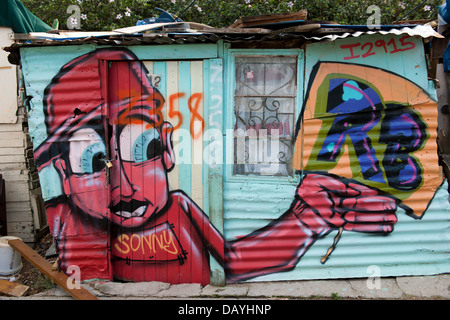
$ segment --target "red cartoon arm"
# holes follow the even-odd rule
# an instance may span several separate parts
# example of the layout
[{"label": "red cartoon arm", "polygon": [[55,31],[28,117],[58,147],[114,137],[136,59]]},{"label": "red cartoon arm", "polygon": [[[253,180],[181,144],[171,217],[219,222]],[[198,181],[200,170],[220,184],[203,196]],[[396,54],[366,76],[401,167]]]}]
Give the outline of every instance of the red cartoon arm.
[{"label": "red cartoon arm", "polygon": [[186,196],[183,196],[184,201],[183,205],[186,207],[186,211],[190,216],[193,225],[196,229],[200,233],[204,243],[207,247],[210,254],[222,265],[224,260],[224,240],[222,236],[218,230],[213,226],[208,217],[193,201]]},{"label": "red cartoon arm", "polygon": [[225,264],[228,280],[233,281],[245,280],[253,277],[275,272],[291,270],[314,242],[318,238],[325,236],[332,230],[341,227],[345,230],[364,232],[391,232],[396,221],[396,201],[390,197],[381,195],[376,189],[371,189],[352,180],[342,179],[330,175],[310,174],[305,176],[297,189],[294,201],[289,210],[279,218],[267,226],[237,240],[227,243],[225,250],[226,260]]},{"label": "red cartoon arm", "polygon": [[227,243],[225,249],[225,268],[228,281],[241,281],[250,278],[270,273],[290,270],[296,265],[301,257],[314,242],[313,232],[307,227],[297,218],[296,213],[300,213],[307,208],[301,202],[296,200],[290,210],[267,226],[237,240]]},{"label": "red cartoon arm", "polygon": [[389,196],[383,195],[376,189],[372,189],[353,180],[343,178],[339,178],[331,175],[315,174],[309,174],[304,177],[301,183],[297,188],[296,194],[296,198],[302,200],[312,210],[308,210],[298,216],[300,220],[310,228],[316,235],[321,236],[326,234],[332,229],[341,227],[345,230],[362,232],[381,233],[392,232],[397,219],[395,214],[397,207],[397,200]]}]

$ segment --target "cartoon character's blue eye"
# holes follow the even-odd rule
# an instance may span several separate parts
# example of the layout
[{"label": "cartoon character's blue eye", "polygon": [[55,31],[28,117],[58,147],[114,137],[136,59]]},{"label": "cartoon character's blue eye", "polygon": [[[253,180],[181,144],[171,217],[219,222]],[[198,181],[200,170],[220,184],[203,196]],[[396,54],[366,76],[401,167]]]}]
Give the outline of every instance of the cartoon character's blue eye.
[{"label": "cartoon character's blue eye", "polygon": [[133,159],[134,162],[141,162],[145,161],[150,160],[160,155],[161,155],[161,145],[160,136],[158,132],[155,128],[153,128],[143,132],[135,141],[132,149]]},{"label": "cartoon character's blue eye", "polygon": [[69,139],[69,145],[68,160],[73,173],[78,174],[91,174],[103,170],[106,164],[104,160],[106,157],[106,147],[100,135],[93,128],[85,128],[75,131]]},{"label": "cartoon character's blue eye", "polygon": [[101,142],[97,142],[92,144],[85,148],[85,149],[82,153],[80,160],[81,169],[82,173],[93,173],[101,171],[105,166],[106,150],[105,145]]}]

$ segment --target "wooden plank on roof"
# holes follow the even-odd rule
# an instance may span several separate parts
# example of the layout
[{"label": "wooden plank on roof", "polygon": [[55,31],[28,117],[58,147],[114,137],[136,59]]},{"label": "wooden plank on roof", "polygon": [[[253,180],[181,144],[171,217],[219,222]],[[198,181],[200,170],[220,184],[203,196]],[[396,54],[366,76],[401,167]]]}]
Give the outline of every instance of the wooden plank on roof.
[{"label": "wooden plank on roof", "polygon": [[255,25],[272,23],[283,22],[298,20],[305,20],[307,17],[307,11],[308,10],[304,9],[294,13],[284,13],[278,14],[264,15],[248,16],[239,18],[236,22],[231,25],[230,28],[236,28],[241,27],[241,28],[254,26]]},{"label": "wooden plank on roof", "polygon": [[356,31],[348,28],[329,28],[323,27],[314,31],[315,34],[329,34],[346,33],[353,33]]},{"label": "wooden plank on roof", "polygon": [[272,32],[272,30],[261,28],[233,28],[230,27],[226,28],[218,28],[205,30],[203,31],[204,33],[223,34],[259,34],[268,33]]},{"label": "wooden plank on roof", "polygon": [[73,282],[64,272],[58,271],[53,270],[52,264],[43,257],[33,250],[22,241],[19,239],[15,239],[13,240],[9,240],[8,243],[11,247],[18,251],[22,256],[30,262],[43,273],[52,280],[64,290],[77,300],[98,300],[98,298],[82,287],[77,288],[76,285],[74,289],[69,288],[68,284]]},{"label": "wooden plank on roof", "polygon": [[125,34],[131,34],[140,33],[157,29],[170,26],[174,26],[182,24],[186,22],[170,22],[168,23],[156,23],[145,25],[141,25],[116,29],[111,32],[114,34],[120,34],[118,35]]},{"label": "wooden plank on roof", "polygon": [[286,33],[307,32],[317,30],[321,28],[321,24],[311,23],[312,24],[307,24],[291,27],[278,30],[276,30],[276,33]]},{"label": "wooden plank on roof", "polygon": [[203,24],[199,23],[191,22],[186,22],[189,24],[190,28],[196,29],[199,30],[205,30],[214,29],[214,28],[208,25]]}]

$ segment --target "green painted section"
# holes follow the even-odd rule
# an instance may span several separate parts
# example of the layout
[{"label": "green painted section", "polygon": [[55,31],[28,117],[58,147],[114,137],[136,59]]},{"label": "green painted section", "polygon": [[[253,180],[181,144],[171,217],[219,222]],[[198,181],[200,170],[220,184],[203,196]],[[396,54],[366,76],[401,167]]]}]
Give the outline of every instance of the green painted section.
[{"label": "green painted section", "polygon": [[182,45],[168,45],[146,46],[129,46],[128,49],[132,50],[140,59],[145,60],[197,60],[213,58],[217,58],[218,54],[217,44],[184,44]]},{"label": "green painted section", "polygon": [[[204,139],[204,156],[203,174],[204,196],[205,211],[209,216],[211,222],[223,235],[223,151],[223,139],[222,135],[223,129],[223,59],[211,59],[204,61],[204,81],[205,105],[204,114],[206,125],[205,131],[207,135]],[[215,259],[211,257],[210,265],[211,271],[211,284],[218,286],[225,286],[225,275],[223,266],[218,263]]]}]

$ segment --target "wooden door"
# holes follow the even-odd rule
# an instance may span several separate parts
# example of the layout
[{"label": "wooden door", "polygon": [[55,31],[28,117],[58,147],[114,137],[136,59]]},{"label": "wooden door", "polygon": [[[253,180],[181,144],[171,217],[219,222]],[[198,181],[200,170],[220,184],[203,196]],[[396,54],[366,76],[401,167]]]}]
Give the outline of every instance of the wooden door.
[{"label": "wooden door", "polygon": [[160,281],[172,283],[210,283],[209,253],[222,259],[223,243],[220,233],[212,226],[204,209],[207,176],[203,162],[203,134],[206,128],[204,116],[203,61],[114,61],[109,64],[108,89],[108,147],[111,161],[109,173],[111,200],[110,206],[112,267],[114,278],[129,281]]}]

